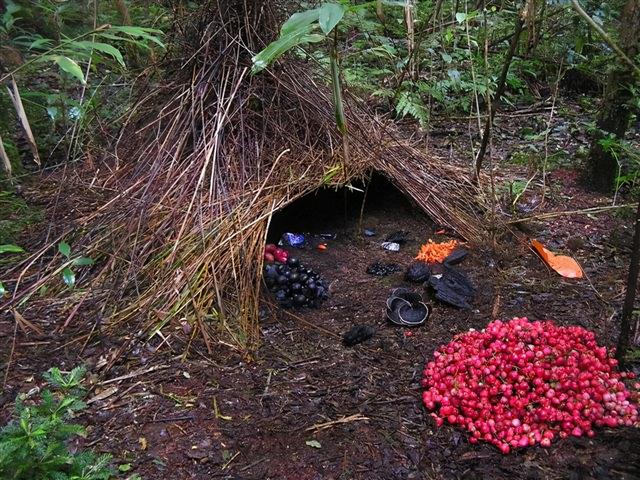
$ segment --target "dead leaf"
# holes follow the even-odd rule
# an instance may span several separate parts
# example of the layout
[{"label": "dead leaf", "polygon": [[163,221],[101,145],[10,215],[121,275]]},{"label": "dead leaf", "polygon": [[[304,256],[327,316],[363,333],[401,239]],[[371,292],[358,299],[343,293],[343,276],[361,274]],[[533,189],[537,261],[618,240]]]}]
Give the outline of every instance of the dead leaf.
[{"label": "dead leaf", "polygon": [[143,451],[147,449],[147,441],[145,437],[139,437],[138,441],[140,445],[141,450],[143,450]]},{"label": "dead leaf", "polygon": [[118,387],[113,386],[104,390],[97,394],[93,397],[88,400],[87,404],[95,403],[94,402],[103,400],[109,397],[118,391]]},{"label": "dead leaf", "polygon": [[538,241],[534,239],[531,242],[531,246],[546,264],[562,276],[568,278],[583,278],[583,273],[582,269],[575,259],[568,256],[556,255],[547,249]]},{"label": "dead leaf", "polygon": [[6,173],[8,178],[11,179],[12,173],[12,167],[11,162],[6,151],[4,147],[3,141],[1,135],[0,138],[0,159],[2,162],[3,167],[5,172]]},{"label": "dead leaf", "polygon": [[32,132],[30,124],[25,111],[17,84],[13,76],[12,75],[10,83],[11,87],[7,86],[8,93],[24,131],[35,163],[40,167],[41,163],[35,138]]},{"label": "dead leaf", "polygon": [[44,335],[44,331],[37,326],[32,323],[24,318],[17,310],[13,310],[13,315],[15,320],[25,334],[29,334],[29,330],[33,330],[39,335]]}]

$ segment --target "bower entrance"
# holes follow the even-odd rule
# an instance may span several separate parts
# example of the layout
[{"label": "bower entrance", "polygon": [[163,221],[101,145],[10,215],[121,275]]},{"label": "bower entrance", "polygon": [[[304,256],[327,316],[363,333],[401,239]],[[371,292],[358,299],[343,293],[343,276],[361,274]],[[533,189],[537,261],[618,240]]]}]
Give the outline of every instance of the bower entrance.
[{"label": "bower entrance", "polygon": [[[301,198],[274,215],[267,238],[270,243],[278,243],[285,233],[301,233],[305,235],[305,244],[299,249],[284,245],[290,256],[298,259],[304,266],[303,273],[300,268],[291,267],[296,280],[288,281],[270,273],[282,281],[267,280],[267,285],[278,302],[286,308],[303,306],[319,307],[304,310],[305,314],[314,318],[336,323],[336,334],[353,325],[350,319],[375,323],[381,321],[380,312],[391,289],[403,285],[404,272],[416,255],[419,248],[433,233],[433,222],[384,176],[375,173],[370,181],[360,228],[360,215],[366,184],[354,183],[355,188],[321,189]],[[308,268],[322,280],[322,288],[329,290],[328,300],[313,303],[314,296],[296,284],[302,274],[309,275]],[[405,239],[398,252],[385,250],[381,244],[399,231]],[[376,263],[394,266],[382,275],[368,272],[370,266]],[[333,318],[336,309],[340,309],[340,321]],[[372,236],[363,235],[363,229],[374,231]],[[306,304],[304,296],[312,299]],[[278,275],[285,275],[281,269]]]},{"label": "bower entrance", "polygon": [[[365,182],[352,182],[353,188],[346,187],[338,188],[323,188],[302,197],[273,215],[268,234],[268,242],[277,243],[285,232],[308,233],[308,247],[325,240],[329,248],[332,241],[327,234],[338,234],[338,240],[346,235],[355,239],[362,236],[362,232],[357,232],[366,186]],[[397,231],[409,228],[432,226],[431,220],[409,199],[382,174],[374,173],[371,178],[362,216],[362,228],[375,231],[376,235],[369,239],[381,242],[385,239],[389,229]]]}]

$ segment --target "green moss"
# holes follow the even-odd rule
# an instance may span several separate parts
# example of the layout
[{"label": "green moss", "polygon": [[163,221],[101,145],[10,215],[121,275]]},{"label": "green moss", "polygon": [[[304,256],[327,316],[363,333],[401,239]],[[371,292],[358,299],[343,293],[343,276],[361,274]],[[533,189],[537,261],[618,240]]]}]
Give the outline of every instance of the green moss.
[{"label": "green moss", "polygon": [[39,222],[43,220],[44,216],[43,210],[28,204],[24,199],[16,195],[14,191],[0,190],[0,244],[8,244],[17,242],[24,229],[31,225]]}]

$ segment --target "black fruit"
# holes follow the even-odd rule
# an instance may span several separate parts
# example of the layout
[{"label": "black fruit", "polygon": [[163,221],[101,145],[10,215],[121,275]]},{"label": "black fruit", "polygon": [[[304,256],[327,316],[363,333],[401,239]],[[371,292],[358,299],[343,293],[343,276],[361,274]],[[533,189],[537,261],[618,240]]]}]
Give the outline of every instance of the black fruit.
[{"label": "black fruit", "polygon": [[310,268],[306,268],[295,258],[291,258],[284,264],[276,263],[265,265],[263,272],[264,280],[267,287],[274,295],[275,299],[282,308],[317,308],[323,300],[327,298],[327,285],[325,280]]},{"label": "black fruit", "polygon": [[299,266],[300,263],[298,259],[293,257],[292,257],[288,259],[287,264],[291,267],[295,267]]}]

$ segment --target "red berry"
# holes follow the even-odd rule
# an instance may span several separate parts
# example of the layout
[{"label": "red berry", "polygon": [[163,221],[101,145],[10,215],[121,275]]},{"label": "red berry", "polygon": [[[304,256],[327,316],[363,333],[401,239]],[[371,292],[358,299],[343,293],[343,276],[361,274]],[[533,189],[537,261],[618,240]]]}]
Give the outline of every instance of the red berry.
[{"label": "red berry", "polygon": [[[458,336],[450,343],[439,348],[425,368],[421,384],[426,390],[423,401],[427,408],[438,411],[435,422],[440,425],[444,420],[467,429],[474,441],[479,438],[495,445],[504,453],[509,453],[512,448],[522,448],[539,443],[544,447],[549,447],[553,438],[585,435],[593,437],[593,426],[632,426],[638,423],[638,392],[628,392],[621,378],[633,378],[632,374],[622,374],[616,371],[617,364],[609,355],[606,348],[597,346],[594,334],[580,327],[560,327],[551,322],[530,322],[525,318],[515,318],[509,322],[493,321],[482,331],[473,330]],[[640,389],[640,384],[635,383],[636,390]]]}]

